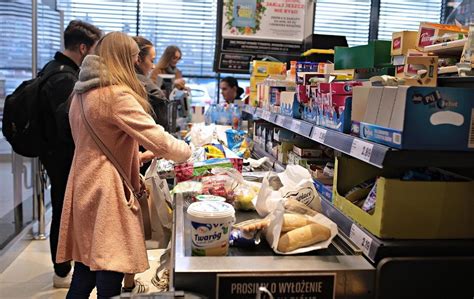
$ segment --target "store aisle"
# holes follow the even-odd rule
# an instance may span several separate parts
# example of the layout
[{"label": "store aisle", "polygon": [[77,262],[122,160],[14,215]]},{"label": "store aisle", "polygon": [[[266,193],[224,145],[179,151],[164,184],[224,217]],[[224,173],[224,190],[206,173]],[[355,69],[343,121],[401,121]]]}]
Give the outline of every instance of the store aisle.
[{"label": "store aisle", "polygon": [[[0,298],[5,299],[33,299],[59,299],[65,298],[68,289],[57,289],[53,288],[52,283],[53,269],[50,261],[49,246],[49,240],[43,241],[32,241],[28,246],[3,273],[0,273]],[[151,279],[154,275],[158,262],[163,250],[149,250],[148,253],[151,268],[146,272],[137,276],[150,285],[150,293],[157,290],[151,283]],[[91,298],[96,298],[95,289]]]}]

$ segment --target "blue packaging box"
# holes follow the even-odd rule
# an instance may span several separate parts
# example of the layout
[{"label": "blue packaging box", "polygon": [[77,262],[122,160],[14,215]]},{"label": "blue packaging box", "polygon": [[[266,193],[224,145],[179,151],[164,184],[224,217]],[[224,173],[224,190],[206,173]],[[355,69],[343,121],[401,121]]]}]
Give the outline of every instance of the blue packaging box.
[{"label": "blue packaging box", "polygon": [[324,199],[330,202],[332,202],[332,196],[333,198],[332,190],[332,186],[325,185],[318,181],[313,179],[313,182],[315,187],[317,191],[323,198]]},{"label": "blue packaging box", "polygon": [[[439,150],[462,151],[474,151],[474,88],[426,87],[417,87],[402,86],[398,87],[384,87],[383,97],[376,99],[369,97],[367,112],[363,122],[361,122],[360,137],[400,149],[417,150]],[[373,111],[377,111],[375,117]]]}]

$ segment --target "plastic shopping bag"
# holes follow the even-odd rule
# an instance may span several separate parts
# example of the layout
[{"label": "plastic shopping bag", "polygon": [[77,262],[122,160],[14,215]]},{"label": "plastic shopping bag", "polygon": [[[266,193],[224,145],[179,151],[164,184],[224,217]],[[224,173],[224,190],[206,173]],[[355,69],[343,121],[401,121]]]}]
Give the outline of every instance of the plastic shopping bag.
[{"label": "plastic shopping bag", "polygon": [[281,199],[290,198],[298,200],[317,212],[321,212],[321,200],[314,186],[311,175],[308,170],[301,166],[297,165],[288,165],[284,172],[276,174],[270,172],[264,179],[255,204],[256,209],[260,216],[264,217],[273,211],[277,206]]},{"label": "plastic shopping bag", "polygon": [[156,159],[154,159],[145,174],[145,183],[149,192],[149,196],[150,200],[148,202],[150,206],[151,230],[152,228],[151,240],[158,242],[158,248],[167,248],[169,242],[171,238],[171,233],[173,217],[172,205],[172,201],[168,185],[166,180],[160,178],[158,174],[157,167],[158,164]]}]

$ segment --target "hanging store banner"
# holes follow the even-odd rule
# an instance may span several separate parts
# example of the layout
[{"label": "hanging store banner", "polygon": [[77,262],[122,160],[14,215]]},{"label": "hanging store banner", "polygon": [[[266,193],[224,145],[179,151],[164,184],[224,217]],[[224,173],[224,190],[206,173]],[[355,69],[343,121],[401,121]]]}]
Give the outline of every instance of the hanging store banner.
[{"label": "hanging store banner", "polygon": [[298,58],[303,51],[303,42],[307,28],[313,28],[313,13],[314,3],[310,0],[219,0],[218,5],[217,40],[214,68],[215,72],[227,72],[248,73],[250,62],[258,56],[271,56],[281,61],[287,61]]},{"label": "hanging store banner", "polygon": [[223,16],[222,29],[222,37],[227,38],[245,37],[245,39],[264,40],[275,40],[301,42],[304,38],[304,26],[306,7],[306,0],[224,0],[222,15]]}]

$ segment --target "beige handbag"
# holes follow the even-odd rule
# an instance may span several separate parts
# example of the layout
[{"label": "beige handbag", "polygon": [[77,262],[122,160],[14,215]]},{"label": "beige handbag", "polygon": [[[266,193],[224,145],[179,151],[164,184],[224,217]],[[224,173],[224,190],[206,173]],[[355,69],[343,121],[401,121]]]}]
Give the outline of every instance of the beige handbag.
[{"label": "beige handbag", "polygon": [[109,150],[97,135],[88,121],[85,115],[82,95],[80,95],[80,108],[82,117],[85,125],[90,134],[97,145],[103,152],[112,163],[115,167],[119,173],[122,179],[124,185],[133,195],[129,201],[125,199],[128,207],[133,210],[137,210],[136,209],[134,201],[137,200],[140,206],[141,213],[144,232],[145,240],[151,239],[152,233],[151,221],[150,212],[150,207],[148,201],[149,195],[146,189],[146,185],[144,180],[142,176],[140,176],[140,190],[135,191],[129,177],[127,176],[125,172],[121,166]]}]

